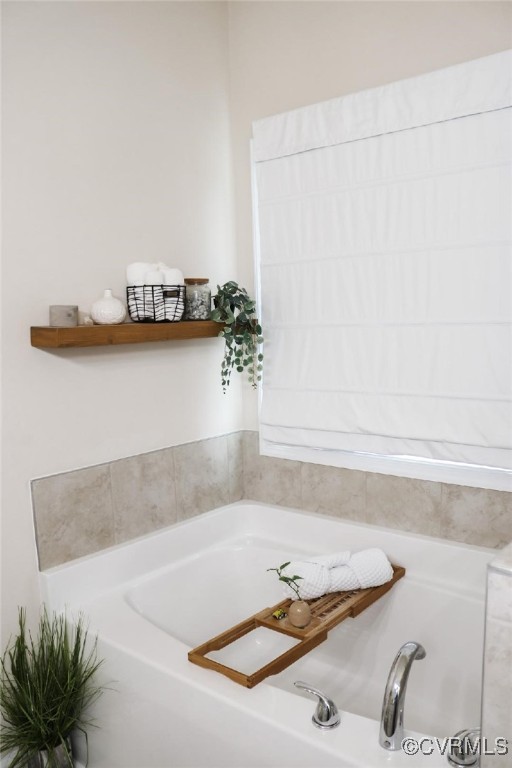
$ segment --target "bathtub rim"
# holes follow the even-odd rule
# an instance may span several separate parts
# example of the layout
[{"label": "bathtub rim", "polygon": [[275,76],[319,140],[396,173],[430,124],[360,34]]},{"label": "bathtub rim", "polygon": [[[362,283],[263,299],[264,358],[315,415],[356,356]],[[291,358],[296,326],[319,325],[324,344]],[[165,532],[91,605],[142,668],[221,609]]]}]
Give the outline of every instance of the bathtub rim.
[{"label": "bathtub rim", "polygon": [[[268,535],[268,531],[262,530],[269,516],[276,513],[281,516],[280,524],[288,536],[287,524],[293,521],[318,522],[337,527],[347,526],[362,535],[369,532],[400,543],[413,542],[421,549],[434,546],[443,551],[451,550],[482,557],[489,568],[500,551],[495,549],[353,520],[281,505],[265,503],[248,499],[244,499],[199,514],[157,530],[39,572],[39,577],[43,601],[61,607],[78,599],[89,601],[105,593],[105,582],[108,582],[108,591],[116,590],[124,584],[146,576],[151,571],[166,567],[172,546],[179,550],[180,559],[190,556],[197,550],[195,543],[198,531],[208,541],[207,548],[212,548],[244,538]],[[156,546],[158,550],[158,559],[151,551]],[[220,522],[221,526],[210,527],[212,522]],[[485,584],[480,593],[485,596]],[[171,544],[170,550],[166,549],[167,543]],[[277,526],[274,518],[272,525]]]}]

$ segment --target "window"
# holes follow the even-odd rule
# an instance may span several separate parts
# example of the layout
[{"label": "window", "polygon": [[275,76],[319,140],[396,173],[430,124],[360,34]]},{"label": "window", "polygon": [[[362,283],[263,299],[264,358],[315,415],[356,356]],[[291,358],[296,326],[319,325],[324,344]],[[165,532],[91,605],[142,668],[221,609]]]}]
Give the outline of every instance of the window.
[{"label": "window", "polygon": [[512,215],[512,51],[255,122],[253,148],[261,313],[266,341],[260,420],[261,449],[264,454],[499,489],[510,489],[512,462],[512,333]]}]

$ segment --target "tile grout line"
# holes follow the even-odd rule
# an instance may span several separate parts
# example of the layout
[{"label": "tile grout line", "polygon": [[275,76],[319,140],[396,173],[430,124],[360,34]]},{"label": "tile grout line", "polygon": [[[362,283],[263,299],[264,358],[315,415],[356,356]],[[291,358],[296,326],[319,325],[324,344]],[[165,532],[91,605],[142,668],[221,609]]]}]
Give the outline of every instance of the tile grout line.
[{"label": "tile grout line", "polygon": [[175,447],[170,447],[171,463],[171,474],[172,484],[174,499],[174,521],[176,524],[179,520],[178,506],[177,487],[177,477],[175,455]]},{"label": "tile grout line", "polygon": [[117,525],[116,505],[114,499],[113,479],[112,474],[112,467],[113,462],[108,463],[109,478],[110,500],[110,505],[112,522],[113,545],[120,543],[118,540]]}]

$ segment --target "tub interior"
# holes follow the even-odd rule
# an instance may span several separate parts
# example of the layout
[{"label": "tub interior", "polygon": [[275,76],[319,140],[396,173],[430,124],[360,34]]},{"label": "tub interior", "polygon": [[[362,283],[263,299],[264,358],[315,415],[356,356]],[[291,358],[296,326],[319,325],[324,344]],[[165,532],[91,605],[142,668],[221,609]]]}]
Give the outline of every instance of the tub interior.
[{"label": "tub interior", "polygon": [[[339,709],[376,720],[380,719],[383,693],[391,664],[400,646],[407,641],[416,640],[426,648],[426,659],[413,663],[407,691],[405,727],[442,738],[479,723],[484,619],[484,592],[473,588],[474,576],[467,573],[467,549],[445,546],[436,559],[435,546],[426,547],[423,557],[434,559],[417,573],[412,563],[405,576],[385,595],[354,619],[347,619],[331,631],[326,641],[282,672],[266,679],[264,683],[300,696],[293,681],[301,679],[325,691],[336,703]],[[131,608],[161,630],[193,648],[284,597],[276,574],[266,571],[290,559],[297,559],[313,552],[305,547],[284,548],[282,541],[266,537],[244,536],[225,543],[204,549],[138,581],[124,591],[124,598]],[[285,650],[282,633],[252,632],[214,658],[249,674]],[[441,564],[443,559],[450,564],[451,577],[444,582]],[[454,579],[457,555],[460,559],[460,580]],[[327,540],[323,552],[336,551]],[[430,570],[436,573],[430,579],[424,575]],[[389,557],[398,564],[408,566],[394,557]]]},{"label": "tub interior", "polygon": [[207,657],[243,673],[248,676],[271,662],[277,657],[294,647],[299,641],[291,637],[264,627],[259,627],[244,635],[223,648],[209,653]]},{"label": "tub interior", "polygon": [[288,551],[269,540],[242,537],[226,545],[204,550],[180,561],[141,581],[125,593],[125,598],[131,607],[155,625],[180,641],[193,648],[257,612],[282,600],[284,595],[276,574],[267,571],[294,557],[307,555],[306,551]]}]

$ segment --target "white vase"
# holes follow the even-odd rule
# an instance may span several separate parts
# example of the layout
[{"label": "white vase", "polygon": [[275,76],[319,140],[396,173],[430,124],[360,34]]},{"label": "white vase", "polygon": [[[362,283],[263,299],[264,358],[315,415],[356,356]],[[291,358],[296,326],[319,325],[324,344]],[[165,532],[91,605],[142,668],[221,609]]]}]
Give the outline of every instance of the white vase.
[{"label": "white vase", "polygon": [[[75,765],[70,737],[67,737],[65,745],[61,744],[53,749],[51,759],[51,765],[55,768],[70,768]],[[27,768],[48,768],[50,761],[47,750],[41,750],[28,759]]]},{"label": "white vase", "polygon": [[91,317],[96,324],[118,324],[123,322],[126,317],[126,308],[122,301],[112,295],[111,289],[105,289],[103,297],[92,303],[91,312]]}]

